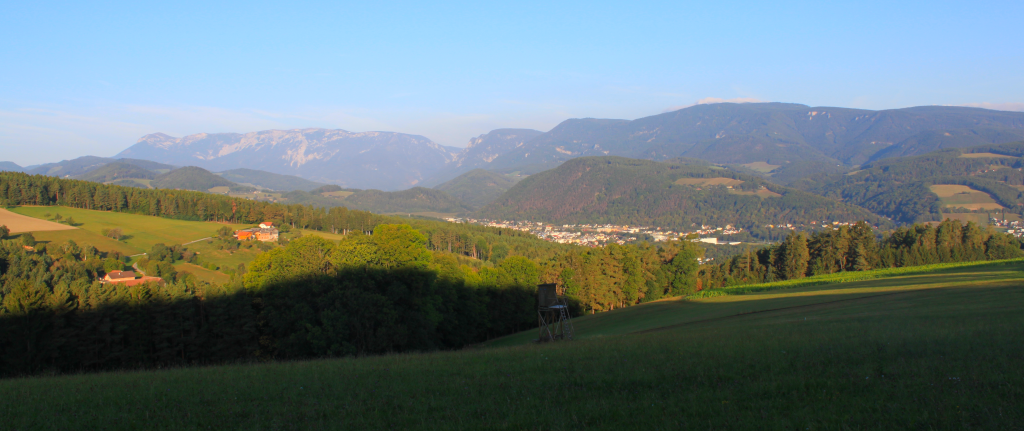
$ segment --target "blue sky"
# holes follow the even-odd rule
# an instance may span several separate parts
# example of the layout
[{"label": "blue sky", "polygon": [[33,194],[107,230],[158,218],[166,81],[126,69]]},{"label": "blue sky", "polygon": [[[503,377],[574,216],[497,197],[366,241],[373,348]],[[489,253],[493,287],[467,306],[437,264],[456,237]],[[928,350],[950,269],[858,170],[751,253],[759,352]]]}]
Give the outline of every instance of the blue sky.
[{"label": "blue sky", "polygon": [[175,136],[205,132],[245,132],[277,128],[324,127],[354,131],[383,130],[424,135],[443,145],[465,146],[469,138],[503,126],[547,130],[568,118],[586,117],[635,119],[710,98],[793,102],[818,105],[884,109],[923,105],[971,105],[1024,111],[1024,46],[1021,42],[1019,18],[1024,15],[1024,2],[552,2],[351,2],[302,3],[298,2],[7,2],[0,18],[0,159],[28,165],[87,155],[112,156],[147,133],[162,132]]}]

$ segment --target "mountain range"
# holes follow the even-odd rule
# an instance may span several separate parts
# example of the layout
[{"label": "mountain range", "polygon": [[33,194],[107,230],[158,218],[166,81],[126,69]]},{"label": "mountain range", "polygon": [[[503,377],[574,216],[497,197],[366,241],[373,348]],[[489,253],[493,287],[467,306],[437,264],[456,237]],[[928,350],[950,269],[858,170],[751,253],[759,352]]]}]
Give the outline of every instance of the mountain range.
[{"label": "mountain range", "polygon": [[446,148],[420,136],[389,132],[372,132],[352,133],[344,130],[302,129],[298,130],[272,130],[240,134],[234,133],[198,134],[177,138],[160,133],[143,136],[137,143],[114,156],[118,158],[141,158],[174,164],[198,166],[214,171],[242,168],[261,170],[278,174],[295,175],[312,181],[336,184],[346,187],[377,188],[388,190],[402,189],[414,186],[443,168],[456,156]]},{"label": "mountain range", "polygon": [[301,177],[314,182],[363,189],[399,190],[417,186],[436,186],[474,169],[531,174],[547,170],[573,158],[606,155],[655,160],[689,157],[766,172],[776,169],[798,173],[833,166],[850,167],[890,157],[919,155],[939,149],[1011,142],[1024,139],[1024,113],[961,107],[929,106],[877,111],[783,103],[722,103],[699,105],[634,120],[608,119],[568,119],[547,132],[528,129],[498,129],[471,139],[465,150],[442,146],[422,136],[390,132],[353,132],[323,129],[272,130],[248,133],[203,133],[177,138],[158,133],[147,135],[115,157],[154,160],[181,166],[192,165],[215,171],[243,168]]}]

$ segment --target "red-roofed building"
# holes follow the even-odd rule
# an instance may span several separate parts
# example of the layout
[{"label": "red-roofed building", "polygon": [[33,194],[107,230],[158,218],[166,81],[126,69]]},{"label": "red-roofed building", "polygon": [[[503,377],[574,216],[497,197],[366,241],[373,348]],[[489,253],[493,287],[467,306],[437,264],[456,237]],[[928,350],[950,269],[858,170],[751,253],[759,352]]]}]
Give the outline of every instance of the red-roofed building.
[{"label": "red-roofed building", "polygon": [[109,271],[105,276],[103,280],[106,282],[121,282],[135,279],[135,273],[132,271]]},{"label": "red-roofed building", "polygon": [[273,222],[267,221],[260,223],[259,227],[262,229],[269,229],[274,227],[274,226]]},{"label": "red-roofed building", "polygon": [[156,282],[164,285],[164,281],[162,278],[158,277],[143,276],[143,277],[136,279],[119,282],[115,282],[118,284],[122,284],[129,287],[150,282]]}]

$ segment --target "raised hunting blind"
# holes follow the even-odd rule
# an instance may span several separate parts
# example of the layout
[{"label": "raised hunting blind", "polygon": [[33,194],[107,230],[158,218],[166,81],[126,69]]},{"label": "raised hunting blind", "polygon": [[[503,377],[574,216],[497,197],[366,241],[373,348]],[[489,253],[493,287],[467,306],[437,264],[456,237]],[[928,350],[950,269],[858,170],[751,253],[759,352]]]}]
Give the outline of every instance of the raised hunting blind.
[{"label": "raised hunting blind", "polygon": [[565,298],[558,295],[556,284],[540,284],[537,293],[539,335],[538,342],[543,342],[561,340],[573,340],[573,329],[568,307]]}]

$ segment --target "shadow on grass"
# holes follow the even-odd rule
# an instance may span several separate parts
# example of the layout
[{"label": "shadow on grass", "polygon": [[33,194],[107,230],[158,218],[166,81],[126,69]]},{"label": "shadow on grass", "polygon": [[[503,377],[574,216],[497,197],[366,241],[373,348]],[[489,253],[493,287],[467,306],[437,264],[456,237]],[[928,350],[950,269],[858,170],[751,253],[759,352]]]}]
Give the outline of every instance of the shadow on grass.
[{"label": "shadow on grass", "polygon": [[[718,321],[748,314],[793,308],[816,306],[835,302],[839,307],[844,302],[879,296],[888,296],[923,290],[954,288],[965,286],[994,287],[1019,284],[1024,275],[1020,270],[1023,265],[1019,262],[994,262],[958,268],[945,268],[929,272],[912,270],[900,275],[849,282],[826,284],[816,284],[689,300],[679,298],[662,300],[575,319],[574,326],[577,339],[583,339],[651,331],[709,321]],[[487,342],[488,346],[507,346],[527,344],[537,336],[531,330]]]},{"label": "shadow on grass", "polygon": [[39,289],[29,282],[17,283],[3,303],[11,312],[0,317],[0,376],[176,366],[259,360],[284,360],[458,348],[505,334],[522,331],[536,324],[535,289],[519,286],[472,288],[424,269],[348,269],[334,276],[303,277],[266,283],[258,292],[216,287],[193,293],[177,285],[151,283],[135,286],[94,283],[80,291]]}]

